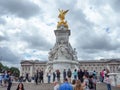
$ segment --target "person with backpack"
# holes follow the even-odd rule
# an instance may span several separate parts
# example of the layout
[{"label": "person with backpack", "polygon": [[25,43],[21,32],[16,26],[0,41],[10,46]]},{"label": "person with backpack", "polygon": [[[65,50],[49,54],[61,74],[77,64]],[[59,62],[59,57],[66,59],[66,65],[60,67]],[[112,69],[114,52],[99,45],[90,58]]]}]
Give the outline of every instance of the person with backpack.
[{"label": "person with backpack", "polygon": [[87,75],[84,75],[84,83],[83,81],[84,90],[96,90],[96,82],[94,80],[92,75],[89,76],[89,79]]},{"label": "person with backpack", "polygon": [[96,90],[96,81],[94,81],[94,79],[92,75],[88,77],[90,78],[88,79],[89,81],[89,85],[88,83],[89,90]]}]

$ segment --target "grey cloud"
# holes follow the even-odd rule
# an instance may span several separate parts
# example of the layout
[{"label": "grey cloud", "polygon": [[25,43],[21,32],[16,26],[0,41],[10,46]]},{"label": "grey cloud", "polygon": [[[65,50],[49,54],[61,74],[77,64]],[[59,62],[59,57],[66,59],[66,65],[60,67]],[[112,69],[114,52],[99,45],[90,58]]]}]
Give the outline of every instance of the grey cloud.
[{"label": "grey cloud", "polygon": [[111,7],[115,10],[115,11],[120,13],[120,0],[109,0],[110,2]]},{"label": "grey cloud", "polygon": [[111,37],[107,36],[108,35],[103,35],[99,36],[93,33],[91,32],[93,31],[90,32],[86,33],[88,32],[81,34],[81,38],[79,38],[76,40],[83,43],[80,43],[78,47],[81,48],[86,49],[90,49],[105,50],[114,50],[119,48],[120,46],[119,45],[120,43],[119,42],[117,43],[118,42],[114,43],[115,41],[113,43]]},{"label": "grey cloud", "polygon": [[[33,28],[32,34],[30,34],[27,32],[25,32],[21,33],[20,38],[23,42],[24,41],[28,44],[28,48],[32,49],[45,50],[49,50],[50,47],[52,47],[50,43],[48,42],[46,38],[41,35],[43,34],[38,32],[40,31],[37,31],[37,28]],[[31,28],[32,28],[32,27],[31,26]]]},{"label": "grey cloud", "polygon": [[[69,16],[70,26],[72,26],[76,28],[86,30],[92,29],[94,24],[88,20],[87,21],[86,16],[81,9],[75,9],[74,11],[73,9],[70,13],[72,14]],[[74,24],[73,25],[73,23],[74,23]],[[78,27],[76,27],[76,26],[77,26]]]},{"label": "grey cloud", "polygon": [[22,37],[24,41],[26,41],[28,43],[28,47],[34,49],[47,50],[50,48],[50,44],[48,43],[46,39],[40,36],[34,35],[30,36],[32,35],[27,35]]},{"label": "grey cloud", "polygon": [[29,18],[33,16],[38,14],[40,11],[40,10],[39,6],[35,4],[30,1],[26,0],[6,0],[8,1],[4,0],[0,0],[0,11],[2,15],[13,15],[23,18]]},{"label": "grey cloud", "polygon": [[3,31],[1,31],[0,32],[4,33],[2,34],[4,35],[0,35],[0,41],[8,41],[9,39],[8,35]]},{"label": "grey cloud", "polygon": [[0,36],[0,41],[4,41],[9,39],[8,38],[4,36]]},{"label": "grey cloud", "polygon": [[57,8],[62,9],[66,9],[73,10],[75,6],[77,3],[77,1],[70,1],[72,2],[65,0],[67,1],[62,2],[64,1],[60,0],[55,2],[57,5],[56,4]]},{"label": "grey cloud", "polygon": [[109,1],[107,0],[89,0],[89,5],[91,6],[95,6],[95,8],[98,8],[104,5]]},{"label": "grey cloud", "polygon": [[82,52],[78,54],[78,56],[80,59],[78,60],[94,60],[94,55]]},{"label": "grey cloud", "polygon": [[102,7],[107,4],[111,6],[117,13],[120,12],[120,6],[119,8],[120,4],[120,0],[90,0],[89,3],[91,6],[91,7],[95,7],[93,8],[97,9],[101,7]]},{"label": "grey cloud", "polygon": [[2,25],[6,24],[6,21],[2,18],[0,18],[0,25]]},{"label": "grey cloud", "polygon": [[86,49],[82,48],[81,50],[86,53],[88,53],[92,54],[93,52],[93,54],[97,52],[99,52],[99,50],[97,49]]},{"label": "grey cloud", "polygon": [[102,57],[103,56],[104,58],[105,54],[104,56],[103,51],[96,50],[92,49],[86,49],[88,50],[84,49],[79,49],[80,52],[78,52],[78,56],[80,59],[78,60],[95,60],[96,57]]},{"label": "grey cloud", "polygon": [[18,63],[18,62],[20,59],[20,57],[16,55],[7,47],[0,47],[0,56],[2,60],[3,61],[8,62],[12,64],[14,64]]},{"label": "grey cloud", "polygon": [[[89,32],[90,31],[86,32],[84,30],[81,34],[81,31],[79,35],[76,35],[79,37],[76,37],[76,41],[75,46],[76,44],[77,51],[79,51],[78,53],[78,57],[84,59],[93,59],[97,57],[111,58],[111,56],[108,56],[110,52],[116,53],[120,52],[120,42],[111,39],[112,37],[105,35],[100,34],[102,35],[96,35],[93,31]],[[107,53],[106,55],[102,52],[107,52]]]}]

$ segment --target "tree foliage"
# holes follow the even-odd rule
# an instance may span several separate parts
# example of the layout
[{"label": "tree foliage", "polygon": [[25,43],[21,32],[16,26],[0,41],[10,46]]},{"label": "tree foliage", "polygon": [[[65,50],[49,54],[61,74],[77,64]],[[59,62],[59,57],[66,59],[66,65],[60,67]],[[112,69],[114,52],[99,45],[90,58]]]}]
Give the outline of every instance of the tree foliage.
[{"label": "tree foliage", "polygon": [[14,76],[19,77],[20,73],[19,69],[15,67],[11,67],[10,70],[13,75]]},{"label": "tree foliage", "polygon": [[9,68],[8,66],[4,66],[1,62],[0,65],[0,73],[3,73],[5,71],[10,71],[13,76],[19,77],[20,73],[19,69],[15,67],[11,67]]}]

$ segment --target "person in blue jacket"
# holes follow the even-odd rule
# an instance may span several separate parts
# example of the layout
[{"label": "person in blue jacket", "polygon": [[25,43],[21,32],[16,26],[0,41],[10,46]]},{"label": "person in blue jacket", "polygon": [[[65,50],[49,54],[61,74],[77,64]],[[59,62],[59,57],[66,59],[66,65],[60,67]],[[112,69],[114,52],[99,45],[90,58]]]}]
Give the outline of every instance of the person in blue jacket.
[{"label": "person in blue jacket", "polygon": [[71,84],[69,83],[67,77],[64,81],[64,83],[60,85],[59,90],[73,90],[73,88]]}]

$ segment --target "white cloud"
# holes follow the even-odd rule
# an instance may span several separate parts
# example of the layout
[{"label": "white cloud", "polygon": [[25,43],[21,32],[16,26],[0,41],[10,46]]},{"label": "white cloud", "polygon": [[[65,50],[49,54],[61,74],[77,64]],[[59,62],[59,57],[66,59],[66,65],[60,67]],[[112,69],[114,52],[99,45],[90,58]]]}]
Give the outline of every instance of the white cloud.
[{"label": "white cloud", "polygon": [[[48,53],[49,49],[53,47],[55,43],[55,38],[54,31],[56,28],[58,20],[58,9],[69,9],[69,11],[67,15],[66,14],[66,19],[69,25],[69,29],[71,30],[70,42],[72,46],[72,47],[77,49],[79,59],[81,60],[107,58],[119,58],[120,46],[120,19],[118,18],[120,14],[118,8],[119,0],[111,1],[113,0],[105,0],[107,1],[102,0],[98,1],[99,0],[78,0],[74,1],[52,0],[53,1],[48,0],[44,1],[45,0],[25,0],[27,1],[21,0],[22,1],[14,0],[9,0],[9,3],[4,0],[0,0],[0,13],[1,11],[0,17],[1,15],[0,22],[0,48],[1,56],[6,57],[7,54],[7,58],[4,58],[5,62],[10,64],[11,66],[11,60],[16,63],[19,63],[21,59],[32,59],[47,60],[48,56]],[[12,52],[11,54],[9,53]]]},{"label": "white cloud", "polygon": [[4,15],[9,16],[7,15],[13,16],[17,16],[23,18],[29,18],[37,14],[39,14],[40,10],[39,6],[38,6],[34,3],[29,0],[10,0],[6,1],[4,0],[0,0],[0,7],[1,15]]}]

